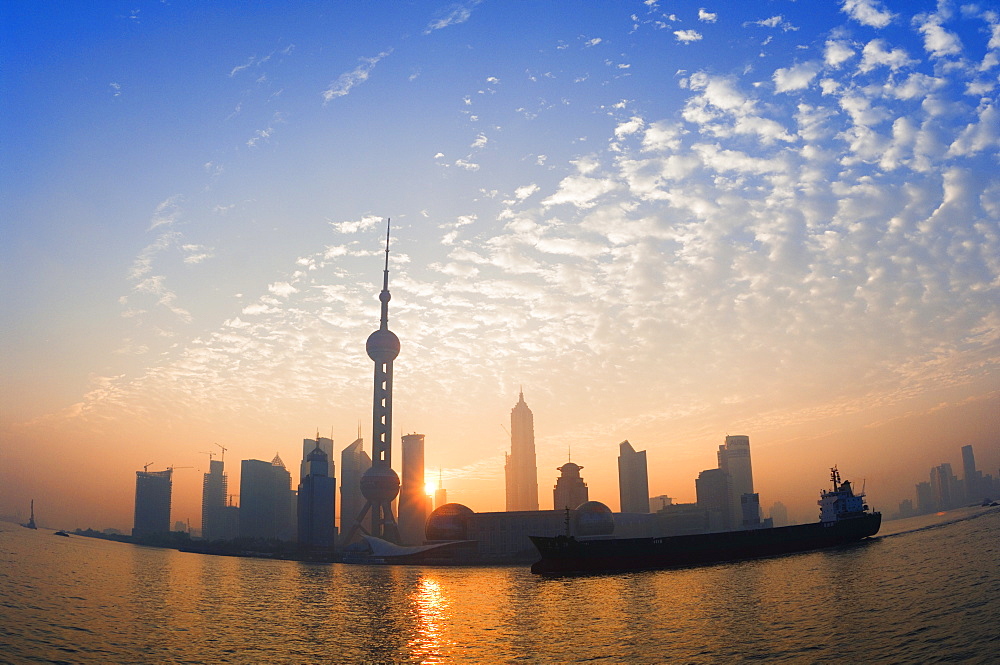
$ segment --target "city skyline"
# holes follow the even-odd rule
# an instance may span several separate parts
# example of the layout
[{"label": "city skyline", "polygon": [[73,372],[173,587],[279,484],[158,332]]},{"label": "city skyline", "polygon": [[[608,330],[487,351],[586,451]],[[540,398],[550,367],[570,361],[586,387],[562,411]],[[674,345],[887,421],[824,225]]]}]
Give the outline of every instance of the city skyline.
[{"label": "city skyline", "polygon": [[[0,513],[14,515],[38,499],[50,524],[130,527],[136,469],[172,466],[174,516],[199,521],[206,450],[224,444],[233,459],[297,459],[300,442],[320,428],[341,452],[371,411],[371,367],[363,342],[374,327],[385,218],[393,218],[393,327],[406,349],[395,364],[395,431],[426,434],[426,468],[440,469],[450,499],[484,512],[504,508],[505,414],[523,384],[531,397],[538,469],[556,469],[570,444],[594,499],[617,507],[617,441],[647,451],[649,493],[693,502],[697,473],[714,465],[713,448],[732,431],[754,438],[754,484],[765,507],[780,500],[794,517],[814,500],[830,465],[866,482],[871,503],[887,511],[913,494],[913,483],[965,445],[975,446],[978,468],[997,476],[1000,465],[1000,298],[1000,101],[1000,16],[981,5],[854,1],[816,5],[791,2],[733,8],[688,2],[571,3],[416,3],[381,12],[352,2],[324,8],[297,2],[272,11],[225,2],[206,8],[159,4],[132,9],[14,5],[5,14],[0,217],[5,236],[0,271],[5,296],[0,425]],[[544,505],[555,474],[538,477]],[[229,488],[240,487],[240,469],[229,463]]]}]

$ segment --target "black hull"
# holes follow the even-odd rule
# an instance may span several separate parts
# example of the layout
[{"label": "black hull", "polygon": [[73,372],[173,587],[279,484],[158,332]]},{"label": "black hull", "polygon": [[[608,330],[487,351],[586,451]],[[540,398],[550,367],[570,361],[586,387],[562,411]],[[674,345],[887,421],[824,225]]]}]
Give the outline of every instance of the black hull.
[{"label": "black hull", "polygon": [[881,514],[877,512],[841,520],[828,526],[820,523],[765,529],[653,538],[576,540],[573,536],[531,537],[542,558],[531,566],[531,572],[538,574],[554,574],[608,572],[670,568],[779,555],[835,546],[858,541],[876,534],[880,528]]}]

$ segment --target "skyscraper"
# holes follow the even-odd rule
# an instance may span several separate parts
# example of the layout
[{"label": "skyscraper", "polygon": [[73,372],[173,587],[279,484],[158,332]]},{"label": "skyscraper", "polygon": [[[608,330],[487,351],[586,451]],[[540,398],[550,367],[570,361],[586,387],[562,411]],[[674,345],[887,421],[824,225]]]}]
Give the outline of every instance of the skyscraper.
[{"label": "skyscraper", "polygon": [[620,501],[620,510],[624,513],[649,513],[649,499],[646,451],[635,451],[630,442],[626,440],[620,443],[620,454],[618,458],[618,466]]},{"label": "skyscraper", "polygon": [[318,446],[327,456],[329,467],[328,477],[336,477],[334,458],[333,440],[330,438],[320,437],[318,431],[315,439],[303,439],[303,448],[302,459],[300,463],[300,480],[308,474],[308,469],[307,456]]},{"label": "skyscraper", "polygon": [[984,498],[982,488],[982,474],[976,468],[974,453],[971,445],[966,445],[961,448],[963,463],[963,479],[965,486],[966,500],[970,502],[975,502],[980,501]]},{"label": "skyscraper", "polygon": [[330,475],[330,465],[327,453],[317,443],[304,460],[306,473],[298,486],[297,505],[297,538],[300,546],[313,549],[333,549],[335,544],[336,486],[336,479]]},{"label": "skyscraper", "polygon": [[280,458],[277,454],[270,463],[260,460],[243,460],[241,464],[239,524],[239,537],[267,539],[292,540],[294,536],[295,495],[291,488],[291,477]]},{"label": "skyscraper", "polygon": [[580,475],[580,471],[583,467],[571,462],[567,463],[557,469],[562,473],[557,479],[553,492],[554,504],[554,510],[574,509],[589,500],[589,492],[586,484]]},{"label": "skyscraper", "polygon": [[730,527],[735,529],[742,526],[743,501],[741,496],[754,493],[750,451],[749,437],[744,435],[726,436],[725,443],[719,446],[718,457],[718,467],[727,473],[730,478]]},{"label": "skyscraper", "polygon": [[157,535],[166,535],[170,533],[170,517],[172,482],[172,469],[157,472],[137,471],[134,513],[133,537],[143,537]]},{"label": "skyscraper", "polygon": [[228,486],[228,480],[224,470],[224,461],[210,459],[210,471],[204,474],[203,483],[202,514],[202,537],[206,540],[216,540],[231,537],[226,531],[226,502]]},{"label": "skyscraper", "polygon": [[946,510],[957,507],[963,500],[959,493],[958,480],[954,475],[950,463],[944,463],[930,469],[930,482],[935,503],[938,510]]},{"label": "skyscraper", "polygon": [[400,543],[406,545],[419,545],[424,543],[424,528],[428,512],[427,508],[428,500],[426,493],[424,459],[424,434],[411,434],[402,436],[402,475],[399,499],[399,521]]},{"label": "skyscraper", "polygon": [[443,473],[439,468],[439,476],[438,487],[434,493],[434,510],[447,503],[447,491],[443,486]]},{"label": "skyscraper", "polygon": [[524,401],[523,391],[519,392],[519,400],[511,412],[511,451],[506,457],[505,471],[506,489],[506,511],[538,511],[538,490],[533,425],[533,414]]},{"label": "skyscraper", "polygon": [[354,525],[366,504],[365,499],[361,492],[360,483],[364,473],[371,467],[372,462],[370,457],[363,447],[363,440],[359,438],[343,449],[341,455],[340,518],[340,546],[346,545],[359,537],[357,531],[351,532]]},{"label": "skyscraper", "polygon": [[709,524],[715,529],[725,530],[730,528],[732,523],[731,480],[729,474],[721,469],[717,468],[701,471],[695,482],[696,490],[696,501],[698,508],[707,511],[709,515]]},{"label": "skyscraper", "polygon": [[392,398],[393,362],[400,352],[400,343],[398,337],[388,329],[388,304],[391,298],[388,286],[389,235],[387,222],[387,231],[383,288],[379,295],[381,306],[380,328],[369,336],[366,345],[367,353],[374,363],[373,423],[372,465],[361,478],[361,492],[367,501],[349,536],[359,529],[364,530],[363,523],[364,515],[371,511],[369,534],[396,543],[399,539],[398,529],[392,509],[392,502],[399,493],[400,479],[391,466]]}]

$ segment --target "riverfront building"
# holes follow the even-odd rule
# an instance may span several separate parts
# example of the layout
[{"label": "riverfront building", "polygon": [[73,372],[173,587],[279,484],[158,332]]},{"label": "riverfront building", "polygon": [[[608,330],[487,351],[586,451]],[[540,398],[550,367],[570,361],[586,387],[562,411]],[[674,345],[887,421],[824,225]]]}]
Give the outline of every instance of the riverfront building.
[{"label": "riverfront building", "polygon": [[523,391],[520,391],[518,402],[511,412],[511,452],[505,456],[506,505],[506,511],[537,511],[539,506],[533,420],[533,413],[524,401]]},{"label": "riverfront building", "polygon": [[330,475],[330,464],[328,455],[322,447],[317,443],[304,460],[306,475],[302,478],[298,487],[297,504],[297,522],[298,542],[301,547],[310,549],[331,550],[335,547],[336,479]]},{"label": "riverfront building", "polygon": [[620,502],[621,513],[650,513],[646,451],[635,451],[631,444],[627,440],[620,443],[620,453],[618,460]]},{"label": "riverfront building", "polygon": [[400,543],[406,545],[418,545],[423,543],[425,522],[428,514],[428,498],[426,494],[424,457],[424,435],[412,433],[402,436],[402,474],[398,508],[398,516]]},{"label": "riverfront building", "polygon": [[291,487],[291,476],[277,454],[270,463],[259,460],[242,460],[241,465],[239,526],[239,536],[244,538],[275,539],[290,541],[295,540],[295,521],[296,509],[295,494]]},{"label": "riverfront building", "polygon": [[170,518],[172,483],[172,469],[157,472],[137,471],[134,513],[133,537],[141,537],[157,535],[167,535],[170,531]]},{"label": "riverfront building", "polygon": [[568,462],[557,469],[562,473],[557,480],[553,490],[554,510],[573,509],[589,500],[589,493],[587,485],[580,475],[580,471],[583,467],[572,462]]},{"label": "riverfront building", "polygon": [[[341,455],[340,515],[340,522],[341,546],[348,544],[347,538],[352,525],[357,521],[362,510],[365,506],[365,499],[361,492],[360,485],[362,476],[371,466],[372,462],[370,457],[363,447],[363,441],[360,437],[351,444],[343,449]],[[353,540],[357,541],[358,535],[354,534]]]}]

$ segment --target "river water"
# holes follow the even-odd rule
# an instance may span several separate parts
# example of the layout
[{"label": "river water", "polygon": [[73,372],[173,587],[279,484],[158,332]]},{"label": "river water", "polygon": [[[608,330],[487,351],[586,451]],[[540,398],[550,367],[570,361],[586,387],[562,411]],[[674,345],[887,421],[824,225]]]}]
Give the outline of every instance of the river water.
[{"label": "river water", "polygon": [[466,568],[332,565],[208,556],[72,536],[66,539],[0,522],[0,662],[135,663],[736,663],[740,662],[863,663],[1000,663],[1000,509],[967,509],[884,524],[879,537],[857,545],[775,558],[678,570],[581,577],[540,578],[519,567]]}]

